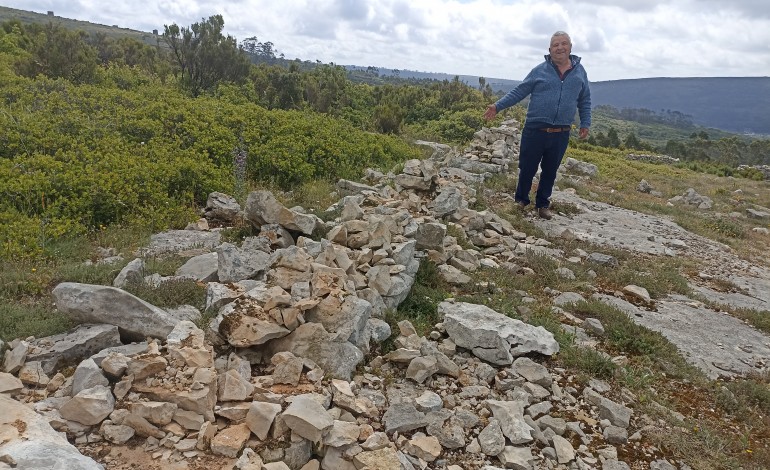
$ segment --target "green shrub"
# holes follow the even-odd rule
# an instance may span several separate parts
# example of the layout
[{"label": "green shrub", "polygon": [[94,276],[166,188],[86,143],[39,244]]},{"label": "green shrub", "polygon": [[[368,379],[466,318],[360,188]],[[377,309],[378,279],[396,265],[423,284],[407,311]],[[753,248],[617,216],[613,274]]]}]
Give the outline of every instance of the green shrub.
[{"label": "green shrub", "polygon": [[727,236],[733,238],[744,238],[746,234],[744,227],[732,220],[724,217],[715,217],[708,219],[705,223],[706,226],[715,232],[723,236]]},{"label": "green shrub", "polygon": [[456,111],[451,111],[443,113],[439,119],[420,123],[416,123],[410,126],[412,134],[420,135],[424,138],[441,142],[456,143],[462,143],[467,142],[473,138],[474,133],[480,129],[485,123],[483,119],[483,109],[479,108]]},{"label": "green shrub", "polygon": [[413,323],[418,333],[422,335],[426,335],[439,320],[437,309],[439,303],[447,297],[447,292],[445,284],[438,274],[437,266],[429,261],[423,260],[416,275],[414,284],[408,296],[399,306],[397,312],[389,312],[387,318],[396,332],[396,323],[401,320],[406,319]]},{"label": "green shrub", "polygon": [[114,224],[137,224],[150,230],[181,227],[196,217],[196,210],[212,191],[231,192],[237,183],[233,168],[233,150],[240,147],[247,156],[246,169],[251,180],[274,182],[284,189],[319,179],[333,182],[340,178],[358,178],[366,167],[390,168],[397,162],[418,156],[419,151],[398,138],[367,133],[335,118],[315,113],[269,111],[248,102],[202,96],[193,99],[167,85],[126,66],[112,66],[103,73],[109,79],[98,85],[74,85],[64,80],[14,78],[0,92],[4,112],[0,113],[0,196],[0,254],[5,258],[43,255],[46,245],[56,238],[81,235]]},{"label": "green shrub", "polygon": [[727,388],[737,397],[739,398],[741,403],[760,409],[763,413],[770,413],[770,385],[766,379],[763,381],[752,377],[747,379],[738,379],[727,384]]},{"label": "green shrub", "polygon": [[594,349],[571,346],[563,347],[558,356],[559,361],[568,367],[576,369],[590,376],[600,378],[609,379],[614,376],[617,367],[611,360]]},{"label": "green shrub", "polygon": [[176,307],[182,305],[191,305],[202,311],[205,309],[205,287],[194,280],[188,279],[178,280],[167,281],[156,287],[145,284],[126,285],[125,290],[155,306],[162,307]]}]

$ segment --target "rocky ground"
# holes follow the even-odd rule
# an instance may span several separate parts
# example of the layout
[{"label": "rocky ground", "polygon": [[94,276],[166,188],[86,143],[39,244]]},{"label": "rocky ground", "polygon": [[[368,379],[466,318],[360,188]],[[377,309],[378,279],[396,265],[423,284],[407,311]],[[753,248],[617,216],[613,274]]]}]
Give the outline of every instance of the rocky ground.
[{"label": "rocky ground", "polygon": [[[244,208],[224,194],[212,193],[202,220],[184,230],[159,233],[122,270],[111,287],[63,282],[52,291],[57,310],[82,324],[56,337],[17,339],[7,346],[0,382],[0,468],[137,469],[454,469],[688,469],[688,463],[667,458],[650,437],[667,433],[667,422],[638,411],[638,396],[597,379],[582,381],[548,359],[561,349],[552,333],[479,305],[447,299],[437,307],[441,321],[421,336],[409,321],[401,321],[394,332],[383,317],[408,297],[422,258],[435,262],[444,281],[461,290],[473,281],[468,274],[483,268],[508,269],[512,277],[533,274],[518,261],[534,250],[567,265],[611,264],[617,260],[600,250],[605,245],[657,256],[694,256],[704,261],[697,287],[704,297],[766,311],[770,302],[767,267],[747,264],[721,245],[689,233],[666,220],[588,201],[565,190],[554,197],[579,208],[579,213],[536,222],[548,237],[540,238],[519,231],[493,212],[471,210],[479,181],[514,169],[519,132],[514,122],[479,132],[471,146],[460,153],[436,143],[431,159],[407,162],[401,175],[370,173],[366,184],[342,180],[338,185],[342,198],[330,211],[330,223],[298,208],[285,208],[267,191],[252,192]],[[653,304],[644,288],[628,284],[622,292],[596,293],[595,298],[619,308],[640,324],[663,333],[695,365],[713,378],[768,371],[770,338],[734,318],[693,299],[676,295]],[[206,316],[191,306],[163,310],[124,291],[131,282],[172,287],[175,280],[191,278],[206,286]],[[596,318],[579,319],[568,313],[569,306],[582,299],[580,293],[551,291],[554,312],[563,312],[565,324],[587,346],[602,336],[603,326]],[[144,259],[171,253],[190,258],[171,278],[146,272]],[[242,219],[260,229],[259,234],[237,244],[222,242],[220,228]],[[561,253],[548,239],[570,236],[593,243],[597,252]],[[708,279],[725,278],[745,288],[728,296],[709,288]],[[447,227],[459,229],[475,249],[462,248]],[[676,411],[657,404],[660,413],[683,419]],[[384,355],[375,353],[383,341],[393,342]],[[114,255],[106,249],[102,262],[118,262]],[[564,168],[582,170],[574,160]]]},{"label": "rocky ground", "polygon": [[[550,221],[537,221],[536,224],[552,237],[568,236],[589,242],[597,246],[606,246],[650,255],[685,257],[698,260],[699,276],[691,281],[694,291],[702,298],[724,306],[770,312],[770,269],[766,266],[758,266],[740,258],[727,246],[689,232],[668,220],[581,198],[568,191],[556,193],[554,200],[577,206],[581,212],[568,217],[557,217]],[[679,348],[692,363],[701,368],[712,378],[722,376],[724,372],[745,373],[754,370],[765,370],[770,363],[770,342],[766,336],[741,320],[709,307],[699,300],[675,295],[657,302],[655,309],[640,308],[624,300],[605,295],[596,295],[601,299],[619,308],[641,325],[660,332]],[[740,289],[732,292],[717,291],[712,284],[715,279],[728,281]]]}]

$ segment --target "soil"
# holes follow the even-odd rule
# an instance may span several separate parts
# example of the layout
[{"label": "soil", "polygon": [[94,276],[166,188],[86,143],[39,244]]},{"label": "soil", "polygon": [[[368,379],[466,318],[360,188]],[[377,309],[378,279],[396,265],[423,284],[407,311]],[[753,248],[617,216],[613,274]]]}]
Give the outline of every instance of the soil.
[{"label": "soil", "polygon": [[89,456],[104,466],[106,470],[231,470],[235,464],[236,459],[202,453],[199,457],[175,462],[152,458],[152,453],[147,452],[142,446],[138,446],[90,445],[79,448],[83,454]]}]

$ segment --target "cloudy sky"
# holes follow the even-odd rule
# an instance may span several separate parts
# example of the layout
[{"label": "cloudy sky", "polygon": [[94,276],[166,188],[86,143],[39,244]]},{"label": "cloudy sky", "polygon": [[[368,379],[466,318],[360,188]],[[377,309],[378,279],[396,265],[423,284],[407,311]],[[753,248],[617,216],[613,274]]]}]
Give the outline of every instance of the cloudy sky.
[{"label": "cloudy sky", "polygon": [[285,57],[339,64],[382,67],[521,80],[533,66],[544,58],[551,34],[558,29],[571,33],[574,54],[580,55],[592,81],[653,77],[715,77],[770,76],[770,11],[767,0],[567,0],[553,1],[519,0],[147,0],[0,0],[0,5],[43,13],[51,9],[58,16],[146,31],[163,30],[163,26],[174,23],[184,27],[218,13],[224,16],[226,33],[241,40],[255,35],[262,42],[270,41]]}]

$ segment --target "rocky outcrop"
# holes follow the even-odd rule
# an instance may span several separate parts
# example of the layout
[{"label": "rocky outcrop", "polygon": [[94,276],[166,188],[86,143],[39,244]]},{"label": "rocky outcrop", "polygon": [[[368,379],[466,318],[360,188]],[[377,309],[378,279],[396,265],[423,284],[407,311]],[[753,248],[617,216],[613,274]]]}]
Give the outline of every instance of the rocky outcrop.
[{"label": "rocky outcrop", "polygon": [[593,164],[577,160],[570,157],[567,157],[562,167],[565,172],[574,174],[587,176],[594,177],[598,175],[598,167]]},{"label": "rocky outcrop", "polygon": [[471,142],[461,153],[436,151],[431,158],[440,162],[442,167],[441,176],[450,179],[463,180],[470,183],[484,180],[497,173],[506,173],[514,171],[516,167],[513,163],[518,159],[519,145],[521,136],[518,123],[515,119],[502,122],[499,128],[483,128],[475,133]]},{"label": "rocky outcrop", "polygon": [[209,222],[217,224],[222,224],[226,226],[233,226],[242,216],[242,210],[240,205],[235,198],[226,194],[218,192],[213,192],[208,196],[206,205],[204,209],[204,216]]}]

